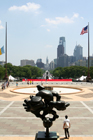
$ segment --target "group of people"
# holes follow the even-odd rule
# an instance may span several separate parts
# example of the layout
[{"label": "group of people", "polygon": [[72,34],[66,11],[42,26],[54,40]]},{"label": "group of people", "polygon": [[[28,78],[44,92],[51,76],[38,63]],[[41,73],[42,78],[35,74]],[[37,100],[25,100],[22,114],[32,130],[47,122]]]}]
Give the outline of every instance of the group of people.
[{"label": "group of people", "polygon": [[30,85],[33,84],[33,81],[29,81],[31,82],[27,81],[28,86],[30,83]]},{"label": "group of people", "polygon": [[7,82],[2,83],[2,90],[4,90],[7,86],[7,89],[9,85],[9,81],[5,81]]}]

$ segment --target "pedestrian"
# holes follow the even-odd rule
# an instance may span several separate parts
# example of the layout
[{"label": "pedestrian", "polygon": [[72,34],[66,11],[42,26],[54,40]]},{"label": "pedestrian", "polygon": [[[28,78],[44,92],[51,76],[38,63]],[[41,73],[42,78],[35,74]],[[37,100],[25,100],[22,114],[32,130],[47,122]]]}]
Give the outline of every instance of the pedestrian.
[{"label": "pedestrian", "polygon": [[4,88],[4,84],[2,84],[2,91]]},{"label": "pedestrian", "polygon": [[8,89],[8,81],[6,84],[6,85]]},{"label": "pedestrian", "polygon": [[4,84],[4,90],[6,87],[6,81]]},{"label": "pedestrian", "polygon": [[[70,120],[68,118],[67,114],[65,117],[65,119],[63,123],[63,127],[65,134],[65,138],[68,138],[70,137],[69,131],[70,125],[71,127]],[[69,137],[67,137],[67,136],[68,136]]]},{"label": "pedestrian", "polygon": [[16,82],[16,86],[18,86],[18,82]]},{"label": "pedestrian", "polygon": [[10,83],[9,82],[8,80],[8,87]]}]

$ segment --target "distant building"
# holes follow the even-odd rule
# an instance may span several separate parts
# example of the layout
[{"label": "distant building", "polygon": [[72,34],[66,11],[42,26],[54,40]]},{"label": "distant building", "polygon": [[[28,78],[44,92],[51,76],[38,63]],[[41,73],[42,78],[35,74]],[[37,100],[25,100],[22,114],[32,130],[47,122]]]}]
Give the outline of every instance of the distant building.
[{"label": "distant building", "polygon": [[55,69],[57,66],[57,59],[58,58],[54,59]]},{"label": "distant building", "polygon": [[[93,66],[93,56],[90,56],[89,61],[89,65],[90,67]],[[88,58],[86,61],[87,65],[86,65],[88,68]]]},{"label": "distant building", "polygon": [[41,58],[37,59],[37,62],[35,63],[42,62],[42,59]]},{"label": "distant building", "polygon": [[64,54],[65,55],[61,55],[58,59],[58,63],[57,66],[60,67],[68,67],[68,63],[69,65],[68,60],[69,59],[68,55]]},{"label": "distant building", "polygon": [[76,60],[76,57],[74,56],[68,56],[69,59],[68,60],[69,66],[73,65]]},{"label": "distant building", "polygon": [[51,61],[49,65],[50,66],[50,70],[51,70],[55,69],[55,65],[54,61]]},{"label": "distant building", "polygon": [[6,61],[0,61],[0,65],[4,66],[5,62]]},{"label": "distant building", "polygon": [[87,67],[87,61],[85,60],[79,60],[75,62],[75,65],[78,66],[83,66]]},{"label": "distant building", "polygon": [[34,60],[30,60],[24,59],[26,60],[21,60],[21,64],[19,65],[23,66],[28,65],[35,66]]},{"label": "distant building", "polygon": [[59,41],[59,45],[62,45],[64,48],[64,54],[66,54],[66,44],[65,37],[60,37]]},{"label": "distant building", "polygon": [[36,63],[37,67],[42,68],[44,68],[44,63],[40,62],[38,62]]},{"label": "distant building", "polygon": [[59,44],[57,48],[57,65],[58,67],[60,62],[59,61],[62,55],[63,56],[65,53],[66,55],[66,44],[65,37],[60,37],[59,42]]},{"label": "distant building", "polygon": [[73,55],[74,55],[75,58],[76,56],[76,61],[81,60],[83,57],[83,49],[80,45],[76,45],[74,51]]},{"label": "distant building", "polygon": [[47,56],[46,58],[46,64],[44,65],[44,69],[47,70],[49,70],[50,69],[49,64],[49,60]]},{"label": "distant building", "polygon": [[46,60],[46,64],[49,64],[49,60],[47,56]]},{"label": "distant building", "polygon": [[52,76],[48,70],[47,69],[43,75],[43,79],[52,79]]}]

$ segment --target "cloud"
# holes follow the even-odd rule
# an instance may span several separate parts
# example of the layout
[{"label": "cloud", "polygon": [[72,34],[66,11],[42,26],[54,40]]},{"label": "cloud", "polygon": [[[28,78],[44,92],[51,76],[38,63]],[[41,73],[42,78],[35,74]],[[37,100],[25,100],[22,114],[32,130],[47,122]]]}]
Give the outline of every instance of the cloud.
[{"label": "cloud", "polygon": [[49,24],[57,25],[63,23],[73,23],[74,21],[74,19],[79,17],[79,14],[78,13],[74,13],[74,15],[70,18],[66,16],[64,17],[55,17],[55,19],[51,19],[47,18],[44,20]]},{"label": "cloud", "polygon": [[25,5],[19,6],[13,6],[9,8],[9,11],[13,11],[17,10],[26,12],[31,11],[37,13],[37,10],[40,9],[40,5],[39,4],[31,3],[30,2]]},{"label": "cloud", "polygon": [[47,25],[41,25],[41,27],[45,27]]},{"label": "cloud", "polygon": [[47,29],[48,32],[50,32],[50,29]]},{"label": "cloud", "polygon": [[44,47],[49,48],[53,47],[51,46],[53,45],[47,45]]},{"label": "cloud", "polygon": [[0,29],[1,29],[5,28],[1,25],[1,19],[0,21]]},{"label": "cloud", "polygon": [[81,17],[82,21],[84,18],[85,17]]},{"label": "cloud", "polygon": [[74,19],[74,18],[78,18],[79,16],[79,14],[77,13],[73,13],[75,14],[71,17]]}]

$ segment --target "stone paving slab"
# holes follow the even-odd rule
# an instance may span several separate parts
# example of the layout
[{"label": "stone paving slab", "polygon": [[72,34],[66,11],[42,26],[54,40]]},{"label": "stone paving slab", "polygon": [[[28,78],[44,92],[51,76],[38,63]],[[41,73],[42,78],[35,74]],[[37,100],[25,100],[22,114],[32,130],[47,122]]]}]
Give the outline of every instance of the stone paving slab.
[{"label": "stone paving slab", "polygon": [[88,109],[84,108],[70,108],[69,110],[69,106],[66,110],[62,111],[57,111],[60,117],[65,117],[63,116],[68,115],[70,117],[93,117],[93,115]]},{"label": "stone paving slab", "polygon": [[24,108],[25,107],[21,108],[8,108],[2,115],[1,113],[1,117],[34,117],[35,115],[30,112],[26,112]]},{"label": "stone paving slab", "polygon": [[[6,137],[0,137],[1,140],[35,140],[35,137],[17,137],[19,136],[13,137],[8,137],[10,136]],[[69,140],[93,140],[93,138],[89,137],[70,137]],[[61,137],[57,140],[65,140],[63,139],[65,138]]]},{"label": "stone paving slab", "polygon": [[0,107],[5,107],[12,102],[8,101],[0,101]]},{"label": "stone paving slab", "polygon": [[69,108],[70,107],[84,107],[82,103],[78,101],[68,101],[70,104]]},{"label": "stone paving slab", "polygon": [[93,107],[93,101],[84,101],[85,104],[90,107]]},{"label": "stone paving slab", "polygon": [[[1,113],[0,118],[0,136],[3,135],[20,135],[18,136],[25,135],[34,135],[39,131],[43,131],[46,129],[43,127],[43,123],[40,118],[36,118],[34,114],[25,111],[23,105],[22,107],[23,101],[13,101],[15,102],[9,101],[0,101],[0,106],[1,104],[0,112],[5,108],[4,112]],[[58,115],[60,116],[54,123],[53,121],[53,125],[50,129],[50,131],[55,131],[59,133],[60,135],[64,135],[63,124],[64,117],[66,114],[68,115],[71,122],[70,134],[75,136],[76,134],[77,136],[80,135],[82,136],[87,135],[85,136],[89,135],[93,137],[93,113],[86,108],[82,103],[83,102],[75,101],[77,102],[69,101],[71,102],[67,101],[71,104],[70,105],[65,111],[57,111]],[[93,101],[84,101],[84,102],[87,106],[93,110]],[[8,106],[9,105],[10,103],[10,106]],[[8,107],[7,109],[7,105]]]},{"label": "stone paving slab", "polygon": [[86,93],[88,94],[79,95],[75,95],[83,98],[89,98],[93,97],[93,93]]},{"label": "stone paving slab", "polygon": [[16,101],[10,106],[13,107],[23,107],[24,109],[23,105],[24,101]]},{"label": "stone paving slab", "polygon": [[[93,135],[93,119],[88,120],[86,119],[70,119],[71,123],[71,128],[69,130],[70,134],[73,135]],[[56,131],[60,134],[58,135],[64,135],[63,124],[63,119],[58,119],[60,120],[56,120],[53,124],[53,125],[50,129],[50,131]],[[61,127],[58,127],[59,126]]]},{"label": "stone paving slab", "polygon": [[0,97],[2,97],[9,98],[17,96],[16,94],[12,94],[12,95],[8,93],[4,92],[6,93],[2,92],[4,93],[0,93]]},{"label": "stone paving slab", "polygon": [[8,137],[0,137],[0,140],[35,140],[35,137],[17,137],[19,136],[15,137],[11,137],[7,136]]},{"label": "stone paving slab", "polygon": [[28,119],[30,120],[26,119],[28,120],[24,119],[6,119],[8,120],[4,119],[0,119],[0,135],[34,135],[39,131],[45,130],[44,129],[43,124],[41,120],[39,119],[33,119],[35,120]]}]

